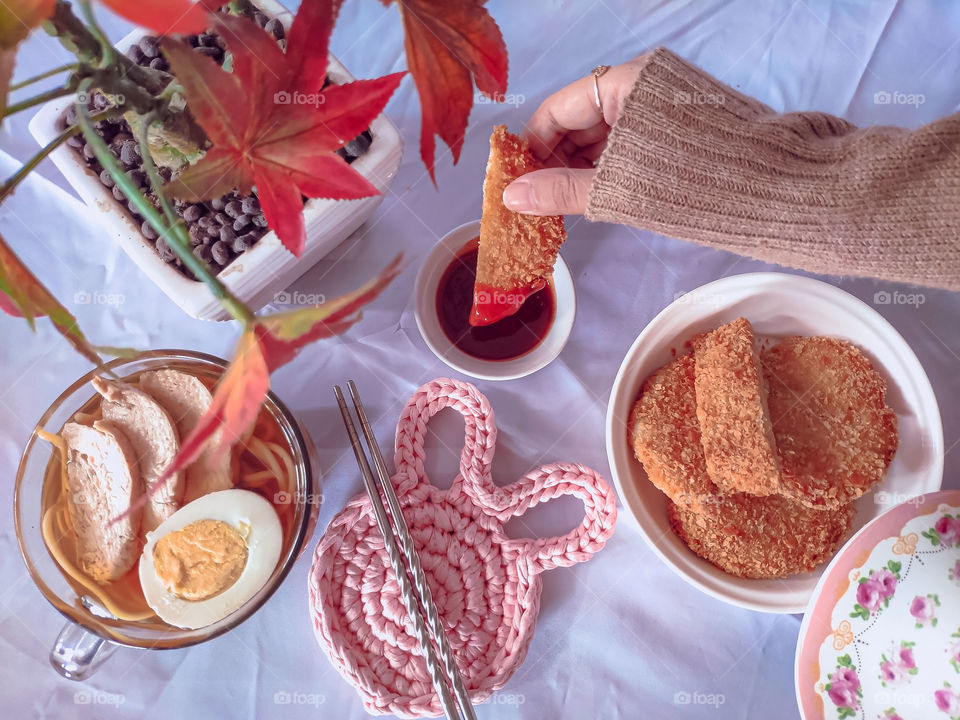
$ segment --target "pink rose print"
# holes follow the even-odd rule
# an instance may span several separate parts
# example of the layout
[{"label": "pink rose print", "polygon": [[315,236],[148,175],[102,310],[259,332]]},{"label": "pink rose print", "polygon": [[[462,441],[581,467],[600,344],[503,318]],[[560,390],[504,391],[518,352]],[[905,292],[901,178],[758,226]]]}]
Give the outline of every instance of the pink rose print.
[{"label": "pink rose print", "polygon": [[894,644],[889,652],[889,660],[887,652],[881,655],[880,673],[879,677],[883,686],[896,685],[904,681],[909,682],[910,677],[918,673],[913,653],[914,642],[901,641],[899,648]]},{"label": "pink rose print", "polygon": [[950,579],[960,584],[960,560],[958,560],[954,566],[948,571],[948,575]]},{"label": "pink rose print", "polygon": [[881,663],[880,670],[881,670],[880,677],[884,685],[891,684],[898,684],[904,677],[904,673],[900,666],[889,660],[888,660]]},{"label": "pink rose print", "polygon": [[916,619],[916,628],[921,628],[927,625],[936,626],[937,622],[936,614],[936,609],[940,604],[939,597],[935,594],[929,594],[925,596],[915,596],[910,606],[910,614]]},{"label": "pink rose print", "polygon": [[883,567],[878,570],[873,570],[861,577],[858,583],[856,595],[856,603],[849,617],[867,620],[882,607],[887,607],[890,599],[895,593],[902,563],[891,560]]},{"label": "pink rose print", "polygon": [[897,581],[897,577],[889,569],[882,569],[871,573],[871,579],[879,584],[881,594],[884,599],[891,597],[895,592]]},{"label": "pink rose print", "polygon": [[945,688],[934,691],[934,696],[935,702],[939,710],[947,714],[953,720],[960,718],[960,695],[953,691],[950,685],[945,682]]},{"label": "pink rose print", "polygon": [[921,532],[922,536],[928,539],[933,546],[943,545],[952,546],[960,545],[960,516],[955,516],[946,514],[937,521],[933,527],[928,530]]},{"label": "pink rose print", "polygon": [[841,708],[848,708],[853,711],[858,709],[858,700],[855,689],[846,685],[831,685],[828,695],[835,705]]},{"label": "pink rose print", "polygon": [[942,543],[948,545],[955,545],[960,543],[960,518],[945,515],[937,521],[934,527],[939,536]]},{"label": "pink rose print", "polygon": [[882,586],[871,578],[865,582],[858,585],[856,596],[857,601],[860,605],[868,610],[870,614],[876,611],[883,599],[882,592]]},{"label": "pink rose print", "polygon": [[842,719],[852,717],[859,708],[859,703],[862,692],[860,681],[849,654],[845,654],[837,659],[838,666],[830,677],[826,687],[828,696],[837,708],[838,718]]},{"label": "pink rose print", "polygon": [[848,685],[855,690],[860,687],[860,683],[859,678],[855,670],[851,667],[839,667],[834,673],[831,678],[831,683]]},{"label": "pink rose print", "polygon": [[883,720],[903,720],[903,718],[892,708],[885,710],[882,716],[878,716]]}]

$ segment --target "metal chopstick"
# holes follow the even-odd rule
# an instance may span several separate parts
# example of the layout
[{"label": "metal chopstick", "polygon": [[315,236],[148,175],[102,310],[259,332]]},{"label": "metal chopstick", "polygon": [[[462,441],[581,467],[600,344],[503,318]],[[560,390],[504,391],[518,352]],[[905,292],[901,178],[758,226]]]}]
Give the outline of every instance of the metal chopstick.
[{"label": "metal chopstick", "polygon": [[362,404],[355,382],[350,379],[348,386],[370,452],[374,460],[374,464],[400,544],[431,633],[436,644],[446,675],[450,680],[462,714],[465,720],[475,720],[475,713],[453,653],[448,641],[439,613],[422,569],[416,549],[404,518],[385,463]]},{"label": "metal chopstick", "polygon": [[438,660],[428,631],[421,614],[417,599],[404,565],[403,558],[397,544],[382,500],[341,389],[336,385],[334,391],[343,419],[375,516],[379,528],[384,540],[390,563],[397,578],[401,593],[401,598],[412,621],[417,638],[425,657],[427,668],[448,720],[458,720],[459,716],[456,704],[450,692],[443,669]]}]

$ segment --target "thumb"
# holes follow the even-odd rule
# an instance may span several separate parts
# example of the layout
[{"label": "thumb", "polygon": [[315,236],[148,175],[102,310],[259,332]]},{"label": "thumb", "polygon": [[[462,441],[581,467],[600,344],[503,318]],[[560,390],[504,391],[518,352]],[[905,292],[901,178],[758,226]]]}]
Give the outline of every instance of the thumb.
[{"label": "thumb", "polygon": [[503,202],[507,209],[524,214],[539,215],[583,214],[586,209],[589,191],[595,175],[595,169],[549,168],[528,173],[513,181],[503,192]]}]

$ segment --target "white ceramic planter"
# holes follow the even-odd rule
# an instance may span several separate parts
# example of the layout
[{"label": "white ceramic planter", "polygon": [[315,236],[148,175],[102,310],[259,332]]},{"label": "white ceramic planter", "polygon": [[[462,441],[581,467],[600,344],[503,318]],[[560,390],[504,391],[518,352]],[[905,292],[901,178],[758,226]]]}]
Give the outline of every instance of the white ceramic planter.
[{"label": "white ceramic planter", "polygon": [[[369,218],[379,205],[400,164],[403,142],[395,126],[381,113],[370,126],[372,142],[366,153],[352,163],[352,167],[363,175],[380,191],[380,195],[358,200],[309,199],[304,207],[307,238],[304,253],[298,259],[284,248],[274,232],[269,232],[219,273],[219,277],[234,294],[256,311],[272,301],[277,292],[288,286],[344,240]],[[108,236],[120,244],[129,257],[175,302],[192,317],[222,321],[229,317],[203,283],[189,279],[161,259],[151,243],[145,239],[126,209],[100,181],[74,149],[63,145],[50,155],[52,160],[91,211],[99,216]],[[74,99],[62,98],[44,105],[29,125],[30,132],[41,145],[45,145],[59,135],[58,120]],[[261,0],[258,4],[267,16],[276,17],[289,29],[293,15],[273,0]],[[337,83],[351,82],[355,78],[331,55],[328,74]],[[138,29],[116,45],[119,50],[125,51],[147,33]]]}]

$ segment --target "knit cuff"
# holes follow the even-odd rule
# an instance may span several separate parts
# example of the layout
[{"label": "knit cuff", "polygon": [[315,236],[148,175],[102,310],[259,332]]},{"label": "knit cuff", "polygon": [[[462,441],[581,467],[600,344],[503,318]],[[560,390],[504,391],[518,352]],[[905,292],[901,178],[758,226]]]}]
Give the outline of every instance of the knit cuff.
[{"label": "knit cuff", "polygon": [[660,168],[659,179],[668,184],[674,171],[683,172],[684,161],[690,158],[691,144],[696,145],[698,134],[714,135],[730,132],[773,111],[762,103],[732,89],[664,47],[652,52],[640,70],[636,83],[626,99],[620,118],[611,131],[590,193],[586,215],[591,220],[638,223],[643,218],[650,220],[644,201],[643,178],[636,172],[639,166],[647,169]]}]

